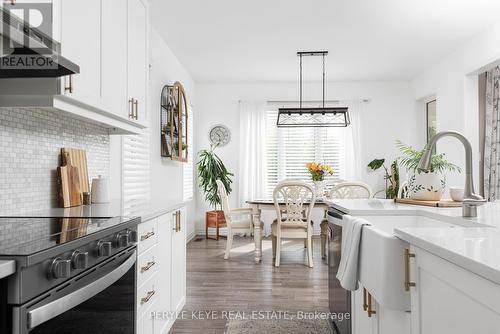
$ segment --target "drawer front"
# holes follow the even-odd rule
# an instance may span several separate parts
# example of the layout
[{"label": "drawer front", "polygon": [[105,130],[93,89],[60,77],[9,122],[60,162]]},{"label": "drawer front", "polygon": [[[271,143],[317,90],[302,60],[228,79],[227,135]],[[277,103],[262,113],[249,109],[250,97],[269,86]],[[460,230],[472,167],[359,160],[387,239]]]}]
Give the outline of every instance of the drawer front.
[{"label": "drawer front", "polygon": [[[137,328],[136,334],[153,334],[155,333],[154,328],[154,320],[151,316],[150,312],[147,312],[138,318],[137,325],[136,324]],[[153,303],[150,308],[147,311],[153,310],[155,306]]]},{"label": "drawer front", "polygon": [[138,243],[137,247],[139,256],[141,254],[155,244],[156,244],[158,236],[157,219],[153,219],[146,222],[139,224],[138,229]]},{"label": "drawer front", "polygon": [[139,318],[143,316],[150,308],[156,301],[158,299],[157,278],[158,275],[154,274],[153,276],[140,287],[137,290],[137,313]]},{"label": "drawer front", "polygon": [[158,247],[156,244],[151,247],[138,256],[137,265],[137,286],[140,287],[154,275],[158,270]]}]

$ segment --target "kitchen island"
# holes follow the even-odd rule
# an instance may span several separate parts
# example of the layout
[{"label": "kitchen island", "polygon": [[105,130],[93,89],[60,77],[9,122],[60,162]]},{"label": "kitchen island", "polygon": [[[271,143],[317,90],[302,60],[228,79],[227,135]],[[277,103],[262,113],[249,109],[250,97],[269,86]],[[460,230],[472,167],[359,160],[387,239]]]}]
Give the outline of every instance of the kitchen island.
[{"label": "kitchen island", "polygon": [[[373,332],[382,334],[403,333],[468,333],[475,331],[482,333],[500,333],[500,242],[500,203],[488,203],[478,208],[478,216],[474,218],[462,218],[461,208],[439,208],[398,204],[390,200],[336,200],[328,202],[331,207],[342,213],[365,218],[373,225],[363,230],[360,249],[360,289],[352,293],[353,333]],[[374,299],[374,312],[365,317],[363,296],[367,294]],[[383,284],[394,279],[396,284]],[[400,298],[388,301],[387,296]]]}]

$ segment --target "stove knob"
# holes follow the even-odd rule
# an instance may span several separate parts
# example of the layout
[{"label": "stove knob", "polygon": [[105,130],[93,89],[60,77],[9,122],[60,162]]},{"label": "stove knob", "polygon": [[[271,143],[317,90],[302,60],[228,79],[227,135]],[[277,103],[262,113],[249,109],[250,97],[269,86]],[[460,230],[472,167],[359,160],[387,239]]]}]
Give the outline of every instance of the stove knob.
[{"label": "stove knob", "polygon": [[86,269],[88,266],[88,252],[84,252],[77,250],[75,250],[72,255],[71,262],[72,260],[72,265],[73,269]]},{"label": "stove knob", "polygon": [[136,243],[138,239],[138,236],[137,231],[129,230],[128,232],[129,238],[129,242],[131,242]]},{"label": "stove knob", "polygon": [[116,243],[118,248],[127,247],[129,242],[129,233],[127,232],[121,232],[117,234],[116,239]]},{"label": "stove knob", "polygon": [[111,254],[111,242],[107,241],[99,241],[97,245],[97,252],[99,257],[106,256],[110,256]]},{"label": "stove knob", "polygon": [[49,272],[49,277],[52,278],[66,278],[70,276],[71,272],[71,260],[62,260],[64,259],[58,257],[53,260],[50,267]]}]

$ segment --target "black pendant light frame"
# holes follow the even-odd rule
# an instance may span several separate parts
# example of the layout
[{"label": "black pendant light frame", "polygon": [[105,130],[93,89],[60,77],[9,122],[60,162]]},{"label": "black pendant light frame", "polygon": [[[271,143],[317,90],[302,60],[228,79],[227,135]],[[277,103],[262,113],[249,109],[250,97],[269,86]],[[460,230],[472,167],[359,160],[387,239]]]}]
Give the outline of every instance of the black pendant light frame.
[{"label": "black pendant light frame", "polygon": [[[300,98],[299,103],[299,108],[279,108],[278,112],[277,125],[279,127],[346,127],[350,124],[350,120],[347,107],[325,107],[325,58],[329,51],[308,51],[306,52],[296,52],[299,59],[300,72],[299,77],[300,86],[299,91]],[[322,56],[322,107],[314,108],[303,108],[302,89],[303,82],[302,69],[302,58],[305,56]]]}]

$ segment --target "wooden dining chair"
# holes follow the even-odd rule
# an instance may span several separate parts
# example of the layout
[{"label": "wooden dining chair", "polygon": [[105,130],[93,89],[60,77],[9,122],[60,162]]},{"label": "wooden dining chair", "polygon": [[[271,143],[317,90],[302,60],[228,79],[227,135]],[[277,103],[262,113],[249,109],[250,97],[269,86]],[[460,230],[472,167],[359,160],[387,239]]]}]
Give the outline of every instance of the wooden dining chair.
[{"label": "wooden dining chair", "polygon": [[[224,185],[221,180],[217,180],[218,193],[220,197],[222,208],[226,222],[227,232],[227,239],[224,259],[229,259],[234,235],[240,234],[253,235],[254,230],[252,210],[251,208],[245,208],[231,209],[229,203],[229,199]],[[263,222],[260,222],[261,226],[261,234],[263,230]]]},{"label": "wooden dining chair", "polygon": [[[370,187],[366,183],[357,181],[348,181],[335,184],[330,191],[329,198],[334,199],[334,198],[341,199],[368,199],[372,197],[372,191]],[[325,216],[320,225],[321,231],[321,254],[322,258],[326,258],[326,243],[328,235],[328,221],[326,218],[326,212]]]},{"label": "wooden dining chair", "polygon": [[279,183],[273,191],[273,199],[276,211],[277,218],[272,225],[272,239],[273,257],[275,260],[275,266],[279,268],[280,264],[281,247],[283,239],[304,239],[307,243],[308,263],[309,267],[313,268],[313,261],[312,257],[313,253],[312,241],[313,229],[311,221],[311,213],[315,203],[315,192],[313,187],[306,183],[298,181],[285,181]]}]

